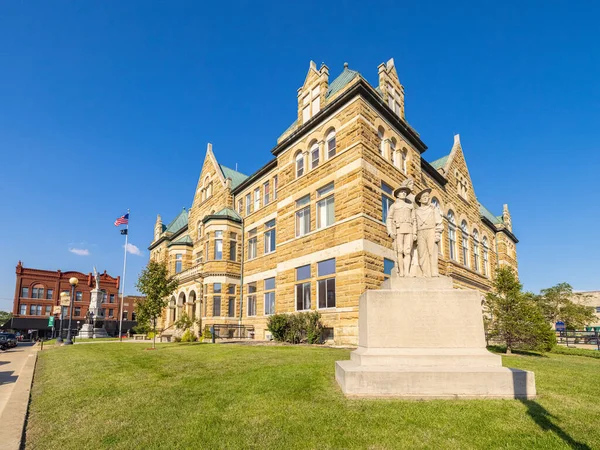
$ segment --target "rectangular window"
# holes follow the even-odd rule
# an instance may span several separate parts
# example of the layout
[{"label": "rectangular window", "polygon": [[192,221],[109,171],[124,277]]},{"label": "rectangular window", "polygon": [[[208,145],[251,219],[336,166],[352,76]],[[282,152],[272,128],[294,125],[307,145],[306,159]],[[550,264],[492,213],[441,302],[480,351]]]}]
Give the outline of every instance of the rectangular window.
[{"label": "rectangular window", "polygon": [[311,94],[312,98],[312,106],[311,115],[313,116],[319,112],[320,108],[320,86],[318,86],[313,89]]},{"label": "rectangular window", "polygon": [[102,308],[101,311],[101,313],[102,317],[106,317],[106,308]]},{"label": "rectangular window", "polygon": [[228,317],[235,317],[235,301],[236,301],[235,297],[229,297],[228,302]]},{"label": "rectangular window", "polygon": [[214,296],[213,299],[213,317],[220,317],[221,315],[221,296]]},{"label": "rectangular window", "polygon": [[306,195],[306,196],[300,199],[296,203],[296,208],[301,207],[303,208],[296,211],[296,237],[302,236],[310,232],[310,195]]},{"label": "rectangular window", "polygon": [[256,291],[257,289],[256,282],[253,282],[248,284],[248,294],[249,292],[248,301],[248,316],[255,316],[256,314]]},{"label": "rectangular window", "polygon": [[312,276],[311,275],[310,265],[303,265],[305,266],[297,267],[296,270],[296,281],[299,281],[303,280],[308,279]]},{"label": "rectangular window", "polygon": [[462,242],[462,243],[463,262],[466,267],[470,267],[469,261],[468,250],[468,237],[465,236],[467,235],[463,235]]},{"label": "rectangular window", "polygon": [[310,106],[307,106],[303,108],[303,123],[306,123],[310,118]]},{"label": "rectangular window", "polygon": [[45,308],[45,315],[48,316],[51,314],[51,309],[53,308],[49,305],[46,305]]},{"label": "rectangular window", "polygon": [[223,231],[215,231],[215,236],[214,255],[214,259],[217,260],[222,260],[223,254]]},{"label": "rectangular window", "polygon": [[390,208],[394,201],[392,195],[393,197],[393,188],[385,183],[381,181],[381,188],[383,191],[381,199],[382,203],[382,222],[386,222],[388,212]]},{"label": "rectangular window", "polygon": [[260,188],[256,188],[254,192],[254,211],[257,211],[260,207]]},{"label": "rectangular window", "polygon": [[232,261],[236,261],[237,249],[237,241],[233,240],[230,241],[229,254],[229,260]]},{"label": "rectangular window", "polygon": [[28,287],[22,287],[21,292],[21,297],[24,298],[29,298],[29,291]]},{"label": "rectangular window", "polygon": [[36,315],[40,315],[41,317],[42,313],[42,305],[36,305]]},{"label": "rectangular window", "polygon": [[110,294],[109,299],[109,303],[115,303],[115,294]]},{"label": "rectangular window", "polygon": [[27,305],[25,304],[20,304],[20,315],[26,315],[27,313]]},{"label": "rectangular window", "polygon": [[[336,306],[335,287],[335,278],[329,278],[325,279],[319,279],[317,283],[319,308],[332,308]],[[322,277],[336,274],[336,262],[335,257],[331,259],[325,260],[317,263],[317,276]]]},{"label": "rectangular window", "polygon": [[36,311],[36,305],[30,305],[30,315],[35,315]]},{"label": "rectangular window", "polygon": [[53,299],[53,289],[48,289],[46,295],[46,299],[51,299],[49,300]]},{"label": "rectangular window", "polygon": [[68,307],[66,306],[62,306],[61,311],[61,316],[64,318],[68,316]]},{"label": "rectangular window", "polygon": [[218,294],[220,294],[222,291],[222,284],[220,283],[214,283],[213,286],[213,293]]},{"label": "rectangular window", "polygon": [[255,227],[254,229],[249,231],[248,236],[249,236],[248,243],[248,259],[253,259],[257,257],[257,230]]},{"label": "rectangular window", "polygon": [[384,274],[386,279],[390,277],[395,264],[393,260],[388,259],[384,258]]},{"label": "rectangular window", "polygon": [[75,307],[74,310],[74,314],[76,317],[80,317],[81,315],[81,307]]},{"label": "rectangular window", "polygon": [[[129,311],[125,310],[124,309],[122,319],[124,320],[128,320],[128,312]],[[135,320],[133,316],[134,316],[135,313],[132,313],[132,320]]]},{"label": "rectangular window", "polygon": [[251,195],[252,194],[248,193],[245,198],[246,206],[246,215],[249,215],[251,212]]},{"label": "rectangular window", "polygon": [[600,306],[596,306],[596,313],[600,313]]},{"label": "rectangular window", "polygon": [[264,290],[266,291],[264,295],[264,301],[265,315],[270,315],[275,313],[275,277],[269,278],[264,280]]},{"label": "rectangular window", "polygon": [[317,198],[323,198],[317,202],[317,229],[323,228],[332,225],[334,222],[334,196],[332,193],[335,185],[331,183],[317,191]]},{"label": "rectangular window", "polygon": [[278,177],[276,174],[273,178],[273,199],[275,200],[277,197],[278,179]]},{"label": "rectangular window", "polygon": [[176,254],[175,271],[176,273],[180,273],[182,270],[182,254]]},{"label": "rectangular window", "polygon": [[448,231],[449,239],[449,249],[450,257],[452,260],[456,260],[456,231],[454,226],[453,225],[449,225],[449,233]]},{"label": "rectangular window", "polygon": [[39,299],[43,299],[44,297],[44,289],[43,287],[37,288],[39,287],[33,287],[32,290],[32,297],[30,298]]},{"label": "rectangular window", "polygon": [[275,251],[276,245],[276,231],[275,227],[276,221],[273,219],[265,224],[264,243],[264,254],[270,253]]},{"label": "rectangular window", "polygon": [[483,272],[485,276],[488,276],[488,251],[486,247],[484,247],[483,252]]},{"label": "rectangular window", "polygon": [[311,293],[310,295],[311,283],[309,282],[303,282],[305,283],[296,284],[296,310],[300,311],[303,310],[309,310],[311,307]]},{"label": "rectangular window", "polygon": [[78,292],[80,291],[76,292],[75,301],[80,301],[78,302],[82,301],[82,292]]},{"label": "rectangular window", "polygon": [[110,318],[114,318],[114,309],[108,309],[108,317]]},{"label": "rectangular window", "polygon": [[267,205],[270,201],[270,185],[268,181],[263,184],[264,196],[264,205]]},{"label": "rectangular window", "polygon": [[235,285],[231,284],[229,286],[228,284],[228,289],[227,293],[230,295],[235,295]]},{"label": "rectangular window", "polygon": [[336,306],[335,287],[335,278],[327,278],[329,279],[318,280],[318,294],[319,308],[333,308]]}]

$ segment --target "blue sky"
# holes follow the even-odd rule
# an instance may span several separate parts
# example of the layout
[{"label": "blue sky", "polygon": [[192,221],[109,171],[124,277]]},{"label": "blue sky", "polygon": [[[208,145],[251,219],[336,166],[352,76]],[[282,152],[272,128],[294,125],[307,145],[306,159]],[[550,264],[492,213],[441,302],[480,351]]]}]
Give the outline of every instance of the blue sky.
[{"label": "blue sky", "polygon": [[[311,60],[327,63],[333,80],[346,62],[376,85],[378,64],[394,57],[406,97],[406,118],[430,148],[423,156],[430,161],[449,153],[455,133],[460,133],[476,194],[489,209],[500,215],[503,202],[509,204],[519,245],[520,274],[526,288],[535,291],[566,280],[579,290],[600,289],[599,263],[600,239],[595,229],[600,217],[596,202],[600,164],[600,34],[597,23],[600,7],[592,2],[333,2],[146,2],[52,1],[4,2],[0,5],[0,236],[0,309],[11,309],[15,286],[15,266],[20,258],[26,267],[90,272],[94,266],[120,276],[123,262],[123,239],[112,222],[131,208],[130,240],[141,252],[129,255],[126,293],[135,293],[134,282],[147,259],[156,213],[168,221],[191,202],[208,141],[220,162],[248,174],[269,160],[277,138],[295,118],[298,92]],[[76,255],[68,249],[87,250],[88,255]]]}]

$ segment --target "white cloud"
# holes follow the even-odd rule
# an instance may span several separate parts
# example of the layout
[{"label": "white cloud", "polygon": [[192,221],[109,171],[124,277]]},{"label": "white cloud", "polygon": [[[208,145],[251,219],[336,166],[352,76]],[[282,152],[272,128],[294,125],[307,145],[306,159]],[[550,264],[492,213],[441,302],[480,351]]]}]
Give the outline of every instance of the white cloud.
[{"label": "white cloud", "polygon": [[70,252],[80,256],[88,256],[90,253],[88,249],[74,248],[69,248],[69,250]]},{"label": "white cloud", "polygon": [[142,256],[142,253],[138,247],[132,244],[128,243],[127,246],[127,252],[134,255],[141,256]]}]

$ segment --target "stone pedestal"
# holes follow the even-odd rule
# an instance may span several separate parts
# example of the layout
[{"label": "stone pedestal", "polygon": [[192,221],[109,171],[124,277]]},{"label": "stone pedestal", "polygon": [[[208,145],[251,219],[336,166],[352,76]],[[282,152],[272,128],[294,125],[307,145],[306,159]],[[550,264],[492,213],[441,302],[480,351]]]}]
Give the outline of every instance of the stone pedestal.
[{"label": "stone pedestal", "polygon": [[109,336],[103,326],[104,318],[102,315],[102,308],[101,308],[103,296],[102,290],[96,289],[92,289],[91,294],[89,312],[93,314],[93,324],[85,323],[80,330],[78,336],[81,338],[104,338]]},{"label": "stone pedestal", "polygon": [[85,323],[81,328],[79,331],[78,336],[80,338],[93,338],[93,334],[94,330],[92,324]]},{"label": "stone pedestal", "polygon": [[336,361],[336,379],[346,396],[371,397],[398,397],[427,399],[440,398],[534,398],[536,394],[534,373],[502,367],[501,357],[486,351],[480,293],[472,290],[452,289],[452,279],[447,277],[430,278],[391,278],[382,285],[383,290],[368,290],[359,299],[359,348],[351,354],[351,361]]}]

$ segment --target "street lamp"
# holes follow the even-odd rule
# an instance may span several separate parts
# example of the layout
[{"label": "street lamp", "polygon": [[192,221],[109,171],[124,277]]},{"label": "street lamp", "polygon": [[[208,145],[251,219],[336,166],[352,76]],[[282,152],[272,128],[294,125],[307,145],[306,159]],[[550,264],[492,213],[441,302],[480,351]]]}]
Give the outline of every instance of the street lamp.
[{"label": "street lamp", "polygon": [[75,293],[75,288],[78,283],[78,278],[73,277],[68,280],[71,285],[71,294],[69,310],[69,321],[67,339],[64,344],[67,345],[72,345],[73,343],[71,337],[71,326],[73,309],[73,305]]}]

